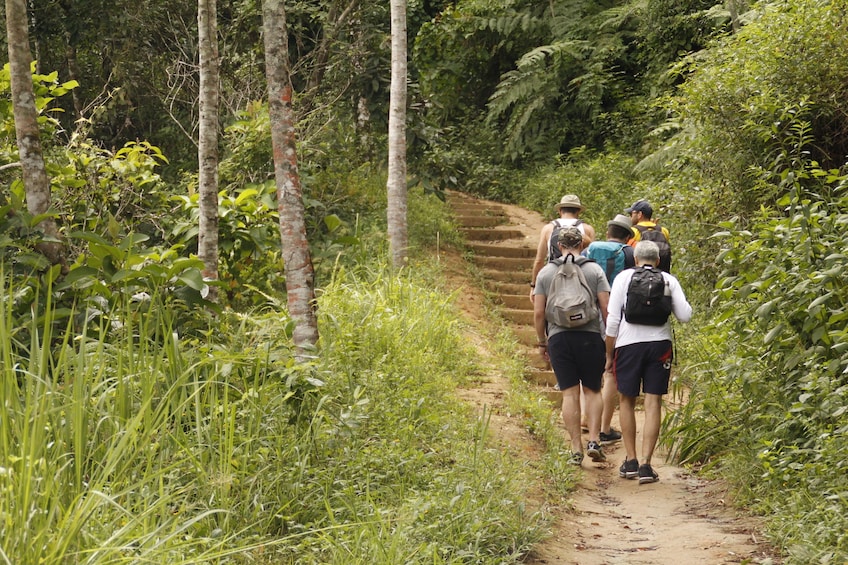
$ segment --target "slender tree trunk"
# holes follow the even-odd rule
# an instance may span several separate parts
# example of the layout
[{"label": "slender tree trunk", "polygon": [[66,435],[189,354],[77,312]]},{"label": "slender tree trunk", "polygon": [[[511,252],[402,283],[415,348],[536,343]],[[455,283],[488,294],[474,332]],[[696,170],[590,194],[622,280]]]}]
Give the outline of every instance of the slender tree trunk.
[{"label": "slender tree trunk", "polygon": [[407,222],[406,151],[406,136],[405,132],[407,85],[407,45],[406,0],[391,0],[391,80],[388,139],[388,179],[387,183],[388,203],[387,218],[391,258],[393,267],[398,270],[406,264],[408,249]]},{"label": "slender tree trunk", "polygon": [[[66,42],[65,47],[65,56],[68,67],[68,79],[74,81],[79,81],[81,76],[78,65],[77,50],[77,35],[70,30],[68,22],[71,21],[77,3],[73,0],[61,0],[59,4],[64,22],[64,33]],[[75,120],[78,121],[82,118],[83,104],[80,98],[79,89],[76,88],[71,90],[75,114]]]},{"label": "slender tree trunk", "polygon": [[737,0],[728,0],[727,4],[730,15],[732,29],[734,33],[738,32],[740,28],[738,12],[738,7]]},{"label": "slender tree trunk", "polygon": [[[50,180],[47,174],[40,141],[31,70],[32,58],[29,45],[27,10],[26,0],[5,0],[5,6],[11,89],[17,144],[19,152],[28,210],[33,215],[45,214],[49,211],[51,200]],[[49,218],[41,221],[38,226],[45,234],[45,240],[38,244],[38,250],[42,253],[54,264],[64,264],[64,249],[55,219]]]},{"label": "slender tree trunk", "polygon": [[311,95],[320,85],[323,79],[327,67],[326,63],[330,53],[330,49],[332,42],[337,41],[338,30],[345,24],[348,17],[352,14],[359,4],[359,0],[351,0],[348,4],[342,11],[340,15],[338,13],[338,2],[333,2],[326,19],[326,24],[323,26],[320,40],[313,52],[316,54],[312,72],[307,83],[307,90]]},{"label": "slender tree trunk", "polygon": [[[199,209],[198,256],[204,262],[203,275],[205,280],[214,282],[218,280],[218,125],[219,87],[219,57],[217,37],[217,13],[216,0],[198,0],[199,59],[200,63],[199,117],[199,137],[198,150],[199,172]],[[210,285],[208,299],[217,302],[217,286]]]},{"label": "slender tree trunk", "polygon": [[263,0],[263,27],[270,116],[281,239],[286,281],[287,301],[290,316],[296,323],[293,338],[296,349],[296,360],[304,361],[317,344],[318,334],[317,322],[314,310],[314,271],[306,235],[305,212],[297,163],[293,110],[285,10],[283,0]]}]

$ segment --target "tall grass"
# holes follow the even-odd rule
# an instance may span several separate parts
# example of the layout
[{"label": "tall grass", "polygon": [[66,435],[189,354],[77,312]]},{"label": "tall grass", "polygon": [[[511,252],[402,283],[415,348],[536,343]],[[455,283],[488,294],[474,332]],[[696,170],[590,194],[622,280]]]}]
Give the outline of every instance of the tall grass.
[{"label": "tall grass", "polygon": [[[207,339],[183,338],[164,310],[144,317],[122,316],[123,327],[67,327],[58,332],[48,303],[43,320],[29,323],[29,343],[16,342],[20,323],[9,306],[17,293],[9,278],[0,276],[0,388],[0,563],[28,564],[43,563],[516,563],[542,534],[543,518],[524,507],[527,467],[487,445],[487,418],[470,413],[451,392],[476,369],[472,353],[464,343],[450,296],[429,289],[413,276],[383,276],[377,269],[366,280],[340,274],[322,293],[319,303],[322,352],[311,365],[294,365],[285,331],[288,320],[282,315],[220,316],[212,321]],[[432,278],[433,266],[422,268]]]}]

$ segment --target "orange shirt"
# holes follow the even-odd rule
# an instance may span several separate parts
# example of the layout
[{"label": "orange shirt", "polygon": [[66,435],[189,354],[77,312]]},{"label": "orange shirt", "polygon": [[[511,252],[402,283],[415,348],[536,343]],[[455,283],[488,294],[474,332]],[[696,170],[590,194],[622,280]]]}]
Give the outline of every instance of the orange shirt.
[{"label": "orange shirt", "polygon": [[[633,236],[628,242],[629,245],[634,246],[637,242],[641,240],[641,233],[635,226],[631,228]],[[657,224],[653,222],[649,221],[642,221],[635,225],[644,226],[650,228],[656,228]],[[670,237],[668,229],[661,225],[660,230],[670,243]]]}]

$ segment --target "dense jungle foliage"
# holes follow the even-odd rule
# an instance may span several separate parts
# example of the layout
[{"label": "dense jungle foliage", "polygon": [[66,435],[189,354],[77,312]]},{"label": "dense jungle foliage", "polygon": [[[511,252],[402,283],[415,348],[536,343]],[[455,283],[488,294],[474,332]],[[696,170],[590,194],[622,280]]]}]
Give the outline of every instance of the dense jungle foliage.
[{"label": "dense jungle foliage", "polygon": [[197,258],[197,5],[149,0],[36,0],[29,3],[35,87],[56,216],[73,257],[66,275],[34,251],[40,236],[24,204],[6,67],[0,75],[0,320],[3,392],[0,485],[0,525],[6,562],[242,561],[348,563],[479,563],[517,561],[542,532],[544,519],[515,504],[524,472],[482,444],[486,424],[465,416],[444,391],[474,369],[428,259],[437,247],[461,243],[437,195],[448,187],[550,213],[562,194],[577,193],[588,208],[584,218],[598,228],[638,197],[648,197],[672,235],[674,270],[696,307],[695,323],[678,328],[677,382],[690,401],[664,421],[663,440],[681,462],[730,481],[739,503],[766,517],[771,539],[791,563],[844,563],[848,558],[848,290],[846,286],[848,101],[848,3],[844,0],[603,0],[408,2],[410,229],[414,269],[396,276],[386,270],[385,151],[390,57],[388,4],[291,1],[287,13],[304,200],[319,292],[321,347],[308,367],[292,363],[286,316],[257,0],[220,0],[218,6],[221,71],[220,255],[221,305],[209,310]]}]

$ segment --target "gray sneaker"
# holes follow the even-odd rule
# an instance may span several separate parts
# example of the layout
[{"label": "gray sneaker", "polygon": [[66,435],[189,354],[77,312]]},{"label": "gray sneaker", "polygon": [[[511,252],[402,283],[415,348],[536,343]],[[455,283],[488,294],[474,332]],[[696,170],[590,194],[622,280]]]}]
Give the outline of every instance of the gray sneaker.
[{"label": "gray sneaker", "polygon": [[583,452],[573,452],[569,459],[568,463],[577,466],[581,466],[584,456]]},{"label": "gray sneaker", "polygon": [[594,441],[588,442],[587,451],[588,456],[592,459],[592,461],[597,463],[606,461],[606,457],[600,444]]}]

